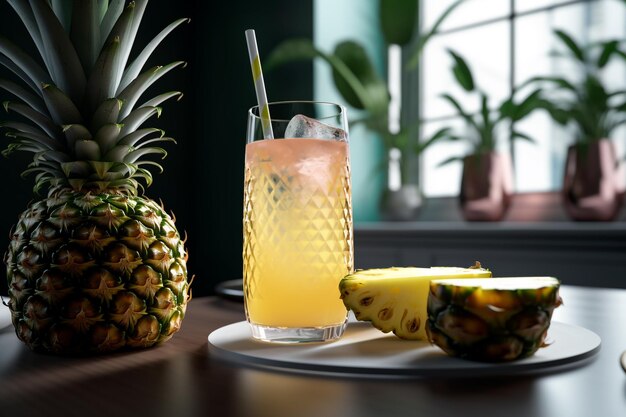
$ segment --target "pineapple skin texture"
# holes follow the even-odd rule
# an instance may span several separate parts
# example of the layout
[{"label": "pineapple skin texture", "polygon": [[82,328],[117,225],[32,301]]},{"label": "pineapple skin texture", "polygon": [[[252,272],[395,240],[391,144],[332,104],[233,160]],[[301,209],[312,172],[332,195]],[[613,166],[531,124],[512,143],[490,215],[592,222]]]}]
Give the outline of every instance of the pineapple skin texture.
[{"label": "pineapple skin texture", "polygon": [[362,270],[345,277],[341,280],[339,287],[342,300],[347,309],[352,311],[358,321],[370,321],[374,327],[385,333],[392,332],[401,339],[410,340],[428,340],[425,326],[427,318],[427,301],[430,281],[434,279],[449,278],[486,278],[491,277],[491,272],[486,269],[479,269],[448,267],[420,268],[411,267],[394,267],[390,268]]},{"label": "pineapple skin texture", "polygon": [[169,339],[180,328],[190,296],[186,265],[187,253],[173,220],[158,204],[148,198],[118,194],[95,194],[79,192],[64,188],[50,193],[48,198],[33,202],[21,215],[11,234],[11,240],[5,258],[9,291],[9,306],[17,336],[33,350],[61,354],[90,354],[153,346]]},{"label": "pineapple skin texture", "polygon": [[559,292],[560,283],[554,278],[554,283],[539,288],[517,289],[485,289],[468,286],[453,286],[431,281],[428,299],[428,321],[426,325],[429,341],[438,346],[449,355],[484,362],[507,362],[531,356],[540,348],[546,346],[545,341],[553,312],[562,302]]}]

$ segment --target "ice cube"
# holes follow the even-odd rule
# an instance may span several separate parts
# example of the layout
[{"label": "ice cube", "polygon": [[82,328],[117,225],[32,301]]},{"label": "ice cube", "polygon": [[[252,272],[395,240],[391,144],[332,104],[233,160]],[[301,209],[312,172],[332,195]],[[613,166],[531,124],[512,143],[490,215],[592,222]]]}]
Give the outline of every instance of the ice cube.
[{"label": "ice cube", "polygon": [[306,138],[329,139],[341,141],[347,141],[347,135],[345,131],[341,129],[327,125],[316,120],[300,114],[298,114],[291,119],[285,131],[285,138]]}]

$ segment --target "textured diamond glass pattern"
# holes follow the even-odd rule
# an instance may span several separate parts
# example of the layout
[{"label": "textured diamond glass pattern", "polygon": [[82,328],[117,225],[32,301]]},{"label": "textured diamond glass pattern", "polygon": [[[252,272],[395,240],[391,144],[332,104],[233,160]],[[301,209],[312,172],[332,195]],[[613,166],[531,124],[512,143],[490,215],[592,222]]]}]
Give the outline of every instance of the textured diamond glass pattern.
[{"label": "textured diamond glass pattern", "polygon": [[251,323],[267,326],[302,327],[322,327],[345,322],[346,310],[339,298],[338,282],[353,269],[352,211],[350,193],[350,175],[347,142],[311,139],[289,139],[255,142],[247,145],[246,159],[244,209],[244,288],[246,292],[246,312]]}]

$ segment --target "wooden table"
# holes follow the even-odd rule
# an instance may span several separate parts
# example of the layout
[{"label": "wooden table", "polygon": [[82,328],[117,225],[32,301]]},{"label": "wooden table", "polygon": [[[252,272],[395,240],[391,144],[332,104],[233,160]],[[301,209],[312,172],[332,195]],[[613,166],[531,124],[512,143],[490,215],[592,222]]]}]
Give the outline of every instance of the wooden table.
[{"label": "wooden table", "polygon": [[18,340],[10,329],[0,333],[0,417],[30,416],[167,416],[272,416],[348,417],[353,416],[448,416],[599,417],[626,416],[626,375],[619,366],[619,356],[626,348],[626,290],[604,289],[566,286],[561,289],[565,305],[556,311],[554,320],[584,326],[602,337],[602,347],[595,359],[577,368],[555,373],[501,377],[449,379],[393,379],[303,375],[251,368],[217,360],[208,354],[207,335],[220,326],[244,319],[242,303],[211,297],[194,299],[191,303],[181,331],[169,342],[155,349],[90,358],[65,358],[32,353]]}]

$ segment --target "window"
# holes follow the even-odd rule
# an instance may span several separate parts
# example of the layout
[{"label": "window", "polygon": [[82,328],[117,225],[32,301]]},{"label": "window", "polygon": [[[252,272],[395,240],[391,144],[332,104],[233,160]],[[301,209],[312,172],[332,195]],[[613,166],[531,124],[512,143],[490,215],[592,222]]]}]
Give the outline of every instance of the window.
[{"label": "window", "polygon": [[[466,94],[456,84],[450,71],[451,61],[446,52],[448,48],[458,51],[467,61],[473,72],[476,84],[489,95],[493,107],[510,95],[513,87],[534,76],[555,74],[571,76],[576,73],[570,62],[549,55],[558,42],[553,34],[553,29],[562,29],[584,44],[609,38],[626,38],[626,8],[622,0],[587,0],[567,1],[559,0],[468,0],[451,14],[435,37],[427,44],[421,63],[420,113],[424,121],[423,132],[425,136],[444,126],[463,128],[463,122],[455,116],[455,111],[439,96],[445,92],[462,99]],[[515,166],[517,192],[532,192],[558,190],[561,185],[565,153],[571,137],[571,131],[556,124],[543,112],[535,112],[515,127],[534,138],[535,144],[520,141],[510,144],[506,132],[501,136],[500,150],[510,152]],[[463,143],[440,143],[430,148],[422,155],[421,172],[422,188],[427,197],[458,195],[461,169],[460,164],[450,164],[440,167],[438,163],[454,155],[462,155],[469,150]],[[626,60],[614,60],[605,72],[604,80],[611,90],[626,88]],[[454,0],[427,0],[422,2],[423,23],[427,28]],[[625,154],[626,128],[622,128],[614,137],[619,156]],[[463,99],[462,103],[466,108],[477,110],[480,103]]]}]

